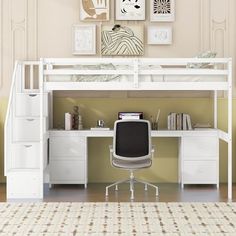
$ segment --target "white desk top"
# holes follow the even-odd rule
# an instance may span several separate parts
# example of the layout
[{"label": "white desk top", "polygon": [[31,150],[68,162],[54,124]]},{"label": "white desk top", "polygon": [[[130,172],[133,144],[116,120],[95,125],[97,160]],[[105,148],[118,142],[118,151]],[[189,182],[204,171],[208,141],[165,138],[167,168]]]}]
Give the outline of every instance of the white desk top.
[{"label": "white desk top", "polygon": [[[152,130],[151,132],[151,136],[154,137],[173,137],[192,136],[214,136],[218,135],[218,129],[196,129],[192,130]],[[50,136],[76,136],[95,137],[113,137],[113,130],[72,130],[68,131],[64,130],[50,130],[49,133]]]}]

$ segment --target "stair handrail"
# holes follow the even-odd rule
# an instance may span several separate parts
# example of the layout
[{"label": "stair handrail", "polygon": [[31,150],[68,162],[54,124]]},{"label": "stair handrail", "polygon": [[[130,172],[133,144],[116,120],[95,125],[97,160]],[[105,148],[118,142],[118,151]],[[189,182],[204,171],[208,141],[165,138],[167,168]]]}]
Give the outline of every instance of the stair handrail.
[{"label": "stair handrail", "polygon": [[6,177],[7,163],[7,157],[8,151],[7,144],[9,140],[8,139],[8,134],[7,130],[8,128],[9,120],[11,109],[12,104],[13,100],[13,93],[16,81],[18,67],[20,64],[20,62],[18,61],[16,61],[14,67],[12,78],[11,86],[10,91],[8,104],[6,114],[4,125],[4,174]]}]

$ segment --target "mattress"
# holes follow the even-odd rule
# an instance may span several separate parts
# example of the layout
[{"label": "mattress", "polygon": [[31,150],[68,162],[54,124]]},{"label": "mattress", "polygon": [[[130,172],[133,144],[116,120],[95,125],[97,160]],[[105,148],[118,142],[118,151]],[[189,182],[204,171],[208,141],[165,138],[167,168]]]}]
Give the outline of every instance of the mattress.
[{"label": "mattress", "polygon": [[166,82],[223,82],[227,81],[227,80],[226,76],[218,75],[166,75],[164,76],[163,77],[163,81]]}]

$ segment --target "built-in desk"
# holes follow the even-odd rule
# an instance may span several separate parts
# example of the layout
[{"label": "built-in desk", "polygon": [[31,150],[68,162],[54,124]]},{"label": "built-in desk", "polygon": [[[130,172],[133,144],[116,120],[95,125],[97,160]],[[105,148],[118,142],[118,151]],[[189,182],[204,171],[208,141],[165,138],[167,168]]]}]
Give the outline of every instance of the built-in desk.
[{"label": "built-in desk", "polygon": [[[175,137],[179,138],[179,183],[181,183],[182,187],[186,184],[215,184],[219,187],[219,134],[217,129],[200,129],[187,131],[179,130],[160,130],[151,132],[152,137]],[[90,137],[113,137],[113,131],[95,130],[68,131],[62,130],[51,130],[49,133],[50,144],[49,165],[49,174],[50,184],[84,184],[87,188],[88,176],[88,150],[87,139]]]}]

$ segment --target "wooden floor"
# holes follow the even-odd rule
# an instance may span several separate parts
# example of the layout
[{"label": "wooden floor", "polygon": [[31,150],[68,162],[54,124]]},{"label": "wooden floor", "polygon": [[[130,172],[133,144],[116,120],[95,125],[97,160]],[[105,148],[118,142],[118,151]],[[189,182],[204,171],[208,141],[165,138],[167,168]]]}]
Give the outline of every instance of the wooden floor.
[{"label": "wooden floor", "polygon": [[[227,184],[221,184],[219,189],[212,185],[188,185],[182,190],[178,184],[158,184],[159,188],[159,195],[156,199],[154,190],[150,188],[145,193],[143,185],[136,184],[135,187],[135,197],[134,201],[139,202],[155,202],[153,201],[162,202],[214,202],[223,201],[227,202]],[[105,197],[105,190],[106,184],[88,184],[88,188],[84,189],[83,185],[54,185],[50,190],[48,186],[49,185],[45,185],[44,194],[44,202],[64,202],[68,201],[73,202],[104,202],[108,201],[113,202],[130,202],[130,193],[128,185],[121,185],[118,192],[113,189],[110,189],[108,198]],[[6,188],[4,184],[0,184],[0,201],[2,202],[6,201]],[[233,187],[233,201],[236,201],[236,184]]]}]

